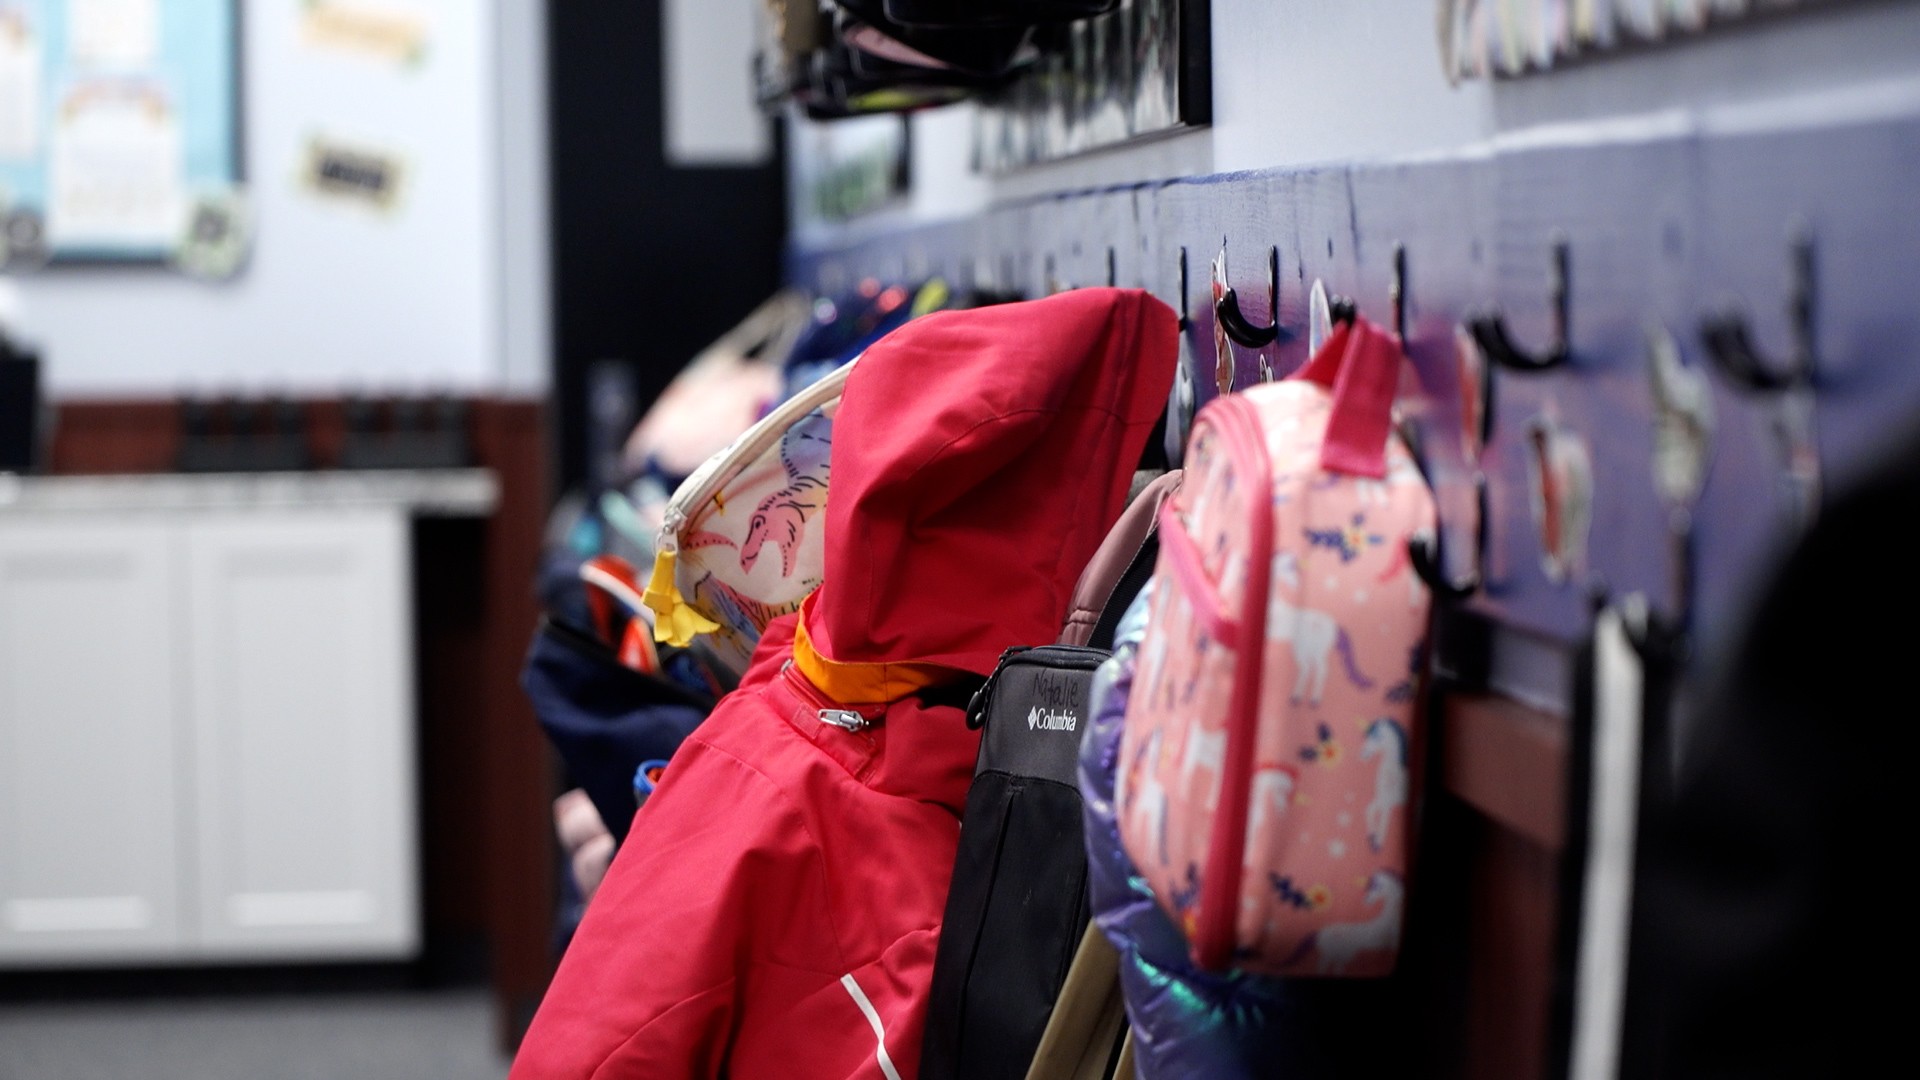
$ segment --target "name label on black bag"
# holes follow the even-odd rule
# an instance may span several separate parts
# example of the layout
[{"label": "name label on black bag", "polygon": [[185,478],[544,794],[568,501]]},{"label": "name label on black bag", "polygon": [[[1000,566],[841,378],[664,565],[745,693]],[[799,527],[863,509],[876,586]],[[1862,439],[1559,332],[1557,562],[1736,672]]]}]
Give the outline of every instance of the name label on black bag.
[{"label": "name label on black bag", "polygon": [[1043,779],[1070,785],[1074,782],[1089,686],[1096,666],[1106,657],[1105,651],[1065,646],[1048,646],[1027,650],[1005,659],[988,685],[984,740],[975,775],[990,771],[1030,779]]},{"label": "name label on black bag", "polygon": [[1029,730],[1074,732],[1078,730],[1078,715],[1086,695],[1088,675],[1083,669],[1063,672],[1040,668],[1035,671],[1030,699],[1033,703],[1027,718]]}]

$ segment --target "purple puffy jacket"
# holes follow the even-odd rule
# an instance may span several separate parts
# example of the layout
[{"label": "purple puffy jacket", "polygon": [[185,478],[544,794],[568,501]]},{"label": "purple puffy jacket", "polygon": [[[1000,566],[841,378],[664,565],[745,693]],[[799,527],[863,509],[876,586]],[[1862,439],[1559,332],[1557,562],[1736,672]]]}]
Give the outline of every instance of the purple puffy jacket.
[{"label": "purple puffy jacket", "polygon": [[1117,627],[1114,655],[1097,672],[1090,692],[1090,724],[1081,746],[1079,780],[1085,807],[1091,900],[1095,922],[1120,953],[1120,978],[1135,1045],[1135,1062],[1142,1080],[1327,1077],[1390,1075],[1386,1054],[1397,1024],[1385,1020],[1388,984],[1379,981],[1275,979],[1240,973],[1213,974],[1195,969],[1182,933],[1166,918],[1121,846],[1113,804],[1123,720],[1153,584],[1149,581]]}]

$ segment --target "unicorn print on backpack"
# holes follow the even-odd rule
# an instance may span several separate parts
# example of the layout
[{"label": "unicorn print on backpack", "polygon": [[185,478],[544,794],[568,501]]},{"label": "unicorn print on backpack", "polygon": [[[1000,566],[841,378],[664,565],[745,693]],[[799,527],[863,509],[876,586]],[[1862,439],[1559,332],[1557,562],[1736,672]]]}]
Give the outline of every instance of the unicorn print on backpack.
[{"label": "unicorn print on backpack", "polygon": [[1189,728],[1183,749],[1180,779],[1182,791],[1190,797],[1193,789],[1193,775],[1198,768],[1211,778],[1203,803],[1210,810],[1217,808],[1225,754],[1227,735],[1226,731],[1210,731],[1196,724]]},{"label": "unicorn print on backpack", "polygon": [[1259,836],[1266,823],[1271,819],[1277,819],[1285,815],[1294,790],[1298,774],[1297,769],[1287,764],[1261,766],[1256,770],[1251,791],[1251,806],[1248,830],[1249,837]]},{"label": "unicorn print on backpack", "polygon": [[1405,805],[1408,797],[1408,739],[1406,731],[1394,720],[1383,717],[1374,720],[1368,725],[1359,755],[1361,761],[1381,759],[1375,773],[1374,794],[1365,811],[1369,845],[1376,852],[1383,850],[1395,812]]},{"label": "unicorn print on backpack", "polygon": [[1317,971],[1323,975],[1342,975],[1364,953],[1395,950],[1398,944],[1404,900],[1404,885],[1399,875],[1389,869],[1378,869],[1369,878],[1364,900],[1368,905],[1379,905],[1379,911],[1371,918],[1362,922],[1333,924],[1320,929],[1302,945],[1301,957],[1310,949],[1318,952]]},{"label": "unicorn print on backpack", "polygon": [[[1410,747],[1416,738],[1432,598],[1407,551],[1408,538],[1437,531],[1433,494],[1394,423],[1394,398],[1405,374],[1398,336],[1358,319],[1339,330],[1297,375],[1216,399],[1196,416],[1183,486],[1162,509],[1156,599],[1139,648],[1141,664],[1125,714],[1132,803],[1118,821],[1122,844],[1161,908],[1184,931],[1194,965],[1207,972],[1239,970],[1266,976],[1377,977],[1391,971],[1400,939],[1411,798]],[[1150,769],[1163,786],[1148,799],[1136,751],[1151,744]],[[1203,872],[1197,883],[1181,875],[1190,866]]]},{"label": "unicorn print on backpack", "polygon": [[1373,682],[1359,670],[1351,636],[1328,613],[1290,603],[1279,590],[1274,590],[1269,598],[1266,634],[1268,642],[1282,642],[1291,645],[1296,671],[1291,700],[1297,703],[1304,699],[1316,705],[1322,701],[1331,657],[1337,652],[1348,679],[1360,690],[1372,689]]},{"label": "unicorn print on backpack", "polygon": [[1155,731],[1135,754],[1131,768],[1122,766],[1116,779],[1115,803],[1119,814],[1128,820],[1138,835],[1154,837],[1158,860],[1164,864],[1166,860],[1166,824],[1167,794],[1159,775],[1163,732]]}]

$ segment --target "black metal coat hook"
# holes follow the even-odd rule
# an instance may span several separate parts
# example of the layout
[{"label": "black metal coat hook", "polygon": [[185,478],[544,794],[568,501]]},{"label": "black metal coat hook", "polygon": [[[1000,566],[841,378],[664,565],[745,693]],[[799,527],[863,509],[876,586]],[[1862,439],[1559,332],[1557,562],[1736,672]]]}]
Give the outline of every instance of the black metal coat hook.
[{"label": "black metal coat hook", "polygon": [[1687,510],[1669,525],[1669,557],[1676,608],[1660,619],[1666,626],[1677,632],[1683,632],[1691,628],[1698,573],[1697,546],[1694,536],[1691,512]]},{"label": "black metal coat hook", "polygon": [[1177,307],[1178,327],[1183,333],[1191,327],[1189,304],[1189,274],[1188,249],[1183,245],[1179,250],[1178,263],[1178,302]]},{"label": "black metal coat hook", "polygon": [[1351,326],[1356,320],[1358,316],[1357,304],[1352,298],[1340,295],[1334,295],[1328,299],[1328,308],[1330,320],[1333,324]]},{"label": "black metal coat hook", "polygon": [[1428,588],[1434,597],[1443,601],[1457,602],[1470,598],[1479,590],[1479,580],[1476,572],[1460,582],[1448,580],[1441,566],[1441,559],[1437,542],[1425,537],[1415,537],[1408,540],[1409,558],[1413,571]]},{"label": "black metal coat hook", "polygon": [[1118,282],[1117,267],[1117,254],[1114,246],[1109,245],[1106,250],[1106,284],[1108,288],[1116,287]]},{"label": "black metal coat hook", "polygon": [[1496,310],[1469,319],[1470,332],[1490,362],[1510,370],[1535,372],[1549,370],[1564,364],[1570,359],[1570,244],[1564,236],[1556,236],[1553,241],[1549,281],[1549,294],[1553,312],[1553,339],[1544,352],[1534,353],[1523,349],[1514,342],[1506,326],[1503,314]]},{"label": "black metal coat hook", "polygon": [[1813,381],[1816,364],[1815,339],[1815,273],[1813,244],[1809,237],[1799,236],[1792,245],[1792,289],[1787,308],[1793,325],[1794,351],[1786,363],[1778,363],[1761,358],[1753,343],[1745,314],[1736,307],[1706,316],[1700,324],[1700,338],[1715,366],[1732,384],[1756,392],[1777,392],[1808,387]]},{"label": "black metal coat hook", "polygon": [[[1437,521],[1434,536],[1414,535],[1407,540],[1407,550],[1412,571],[1435,597],[1448,601],[1459,601],[1471,597],[1481,586],[1480,567],[1485,553],[1488,528],[1489,493],[1485,473],[1476,471],[1474,478],[1477,516],[1475,541],[1476,547],[1473,569],[1462,580],[1454,580],[1446,574],[1443,555],[1438,538],[1445,528]],[[1421,427],[1405,420],[1396,425],[1422,475],[1428,477]]]},{"label": "black metal coat hook", "polygon": [[1406,341],[1406,293],[1407,259],[1405,245],[1397,242],[1394,247],[1392,266],[1392,275],[1389,285],[1389,296],[1393,311],[1393,326],[1395,335],[1404,349]]},{"label": "black metal coat hook", "polygon": [[1278,282],[1279,278],[1279,259],[1277,246],[1270,249],[1269,282],[1270,301],[1273,318],[1269,325],[1257,326],[1249,322],[1241,310],[1236,292],[1230,285],[1215,304],[1215,316],[1230,339],[1234,342],[1248,349],[1260,349],[1275,342],[1279,336]]},{"label": "black metal coat hook", "polygon": [[1447,575],[1442,551],[1437,537],[1439,526],[1434,537],[1415,536],[1408,540],[1408,553],[1412,570],[1429,589],[1434,597],[1444,601],[1457,602],[1470,598],[1482,588],[1483,578],[1480,568],[1485,552],[1488,533],[1489,495],[1485,474],[1476,474],[1475,487],[1477,518],[1475,529],[1475,552],[1474,567],[1463,578],[1456,580]]}]

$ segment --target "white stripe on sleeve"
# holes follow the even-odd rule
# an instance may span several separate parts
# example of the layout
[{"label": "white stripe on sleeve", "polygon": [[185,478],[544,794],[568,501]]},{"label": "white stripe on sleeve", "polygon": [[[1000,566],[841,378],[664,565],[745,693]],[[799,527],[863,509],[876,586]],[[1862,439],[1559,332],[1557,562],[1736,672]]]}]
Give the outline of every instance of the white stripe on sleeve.
[{"label": "white stripe on sleeve", "polygon": [[900,1075],[891,1060],[885,1045],[885,1033],[880,1017],[870,1001],[850,973],[842,976],[840,981],[871,1026],[877,1041],[877,1061],[886,1080],[901,1080]]}]

